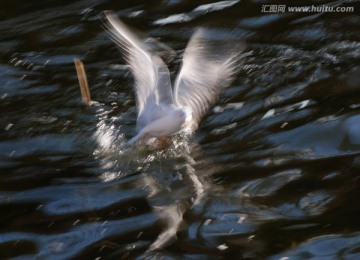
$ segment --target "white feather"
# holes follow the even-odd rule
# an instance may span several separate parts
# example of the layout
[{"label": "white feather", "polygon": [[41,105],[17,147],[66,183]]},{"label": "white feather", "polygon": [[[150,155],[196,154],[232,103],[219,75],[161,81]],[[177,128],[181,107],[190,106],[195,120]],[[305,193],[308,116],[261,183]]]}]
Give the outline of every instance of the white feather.
[{"label": "white feather", "polygon": [[[170,77],[168,69],[161,58],[150,51],[145,43],[141,40],[124,25],[113,13],[109,11],[105,13],[108,22],[107,27],[112,38],[123,50],[135,80],[135,89],[138,113],[137,122],[137,134],[127,142],[133,144],[139,140],[143,140],[172,135],[182,130],[190,125],[195,128],[208,109],[216,100],[221,92],[234,78],[237,68],[238,56],[231,52],[224,55],[215,55],[207,45],[205,29],[198,29],[189,42],[184,54],[182,67],[175,83],[174,95],[171,86]],[[242,44],[241,49],[237,49],[237,54],[244,49]]]}]

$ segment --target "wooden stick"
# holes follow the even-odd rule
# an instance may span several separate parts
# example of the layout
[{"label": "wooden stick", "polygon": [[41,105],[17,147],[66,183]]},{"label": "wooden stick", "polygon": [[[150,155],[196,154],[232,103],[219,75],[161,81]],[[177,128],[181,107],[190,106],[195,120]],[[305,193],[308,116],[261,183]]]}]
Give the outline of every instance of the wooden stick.
[{"label": "wooden stick", "polygon": [[86,106],[90,106],[91,104],[91,100],[89,88],[87,79],[86,74],[83,63],[78,59],[74,59],[74,61],[76,69],[80,87],[83,105],[84,103]]}]

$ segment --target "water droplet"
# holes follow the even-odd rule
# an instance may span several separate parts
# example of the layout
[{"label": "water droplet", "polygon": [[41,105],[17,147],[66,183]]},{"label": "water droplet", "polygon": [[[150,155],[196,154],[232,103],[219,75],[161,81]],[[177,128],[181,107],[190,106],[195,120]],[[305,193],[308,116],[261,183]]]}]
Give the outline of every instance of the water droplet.
[{"label": "water droplet", "polygon": [[3,129],[6,131],[10,130],[14,125],[15,124],[10,123]]},{"label": "water droplet", "polygon": [[224,250],[228,249],[228,246],[225,244],[221,244],[223,245],[219,245],[217,248],[220,250]]}]

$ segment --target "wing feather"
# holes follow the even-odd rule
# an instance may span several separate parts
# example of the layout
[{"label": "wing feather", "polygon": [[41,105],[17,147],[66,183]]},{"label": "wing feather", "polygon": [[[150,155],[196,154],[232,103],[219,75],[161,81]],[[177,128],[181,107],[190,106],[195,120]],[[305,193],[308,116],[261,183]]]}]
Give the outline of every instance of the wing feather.
[{"label": "wing feather", "polygon": [[194,34],[188,44],[185,51],[180,71],[175,82],[174,91],[174,95],[175,103],[179,106],[188,107],[191,109],[193,119],[197,125],[210,106],[217,100],[223,89],[229,85],[235,77],[238,67],[238,55],[245,47],[244,43],[239,43],[232,49],[224,49],[219,45],[213,46],[210,41],[206,41],[206,33],[205,29],[199,28]]},{"label": "wing feather", "polygon": [[105,15],[108,23],[106,25],[112,40],[122,49],[125,54],[125,59],[130,66],[131,71],[135,80],[135,89],[138,113],[137,122],[137,131],[141,130],[145,125],[161,116],[161,109],[160,104],[170,105],[174,103],[170,79],[170,75],[167,67],[159,56],[152,54],[148,49],[145,43],[127,28],[125,24],[120,21],[112,11],[106,11]]}]

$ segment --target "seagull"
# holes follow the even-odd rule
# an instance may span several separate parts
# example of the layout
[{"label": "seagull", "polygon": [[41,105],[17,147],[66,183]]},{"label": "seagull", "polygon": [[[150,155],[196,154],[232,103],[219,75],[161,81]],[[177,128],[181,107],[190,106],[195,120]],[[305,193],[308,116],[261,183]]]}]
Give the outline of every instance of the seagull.
[{"label": "seagull", "polygon": [[233,81],[238,68],[238,54],[245,48],[243,43],[239,44],[236,54],[228,50],[227,54],[218,55],[210,52],[206,45],[206,29],[198,28],[192,36],[184,52],[181,68],[172,87],[168,68],[160,57],[151,51],[146,42],[142,40],[134,33],[111,11],[105,11],[106,21],[105,25],[112,40],[122,49],[135,81],[134,87],[136,96],[137,115],[136,128],[137,134],[128,141],[128,146],[137,143],[147,143],[151,140],[165,138],[186,130],[195,131],[200,121],[210,107],[217,100],[223,89]]}]

